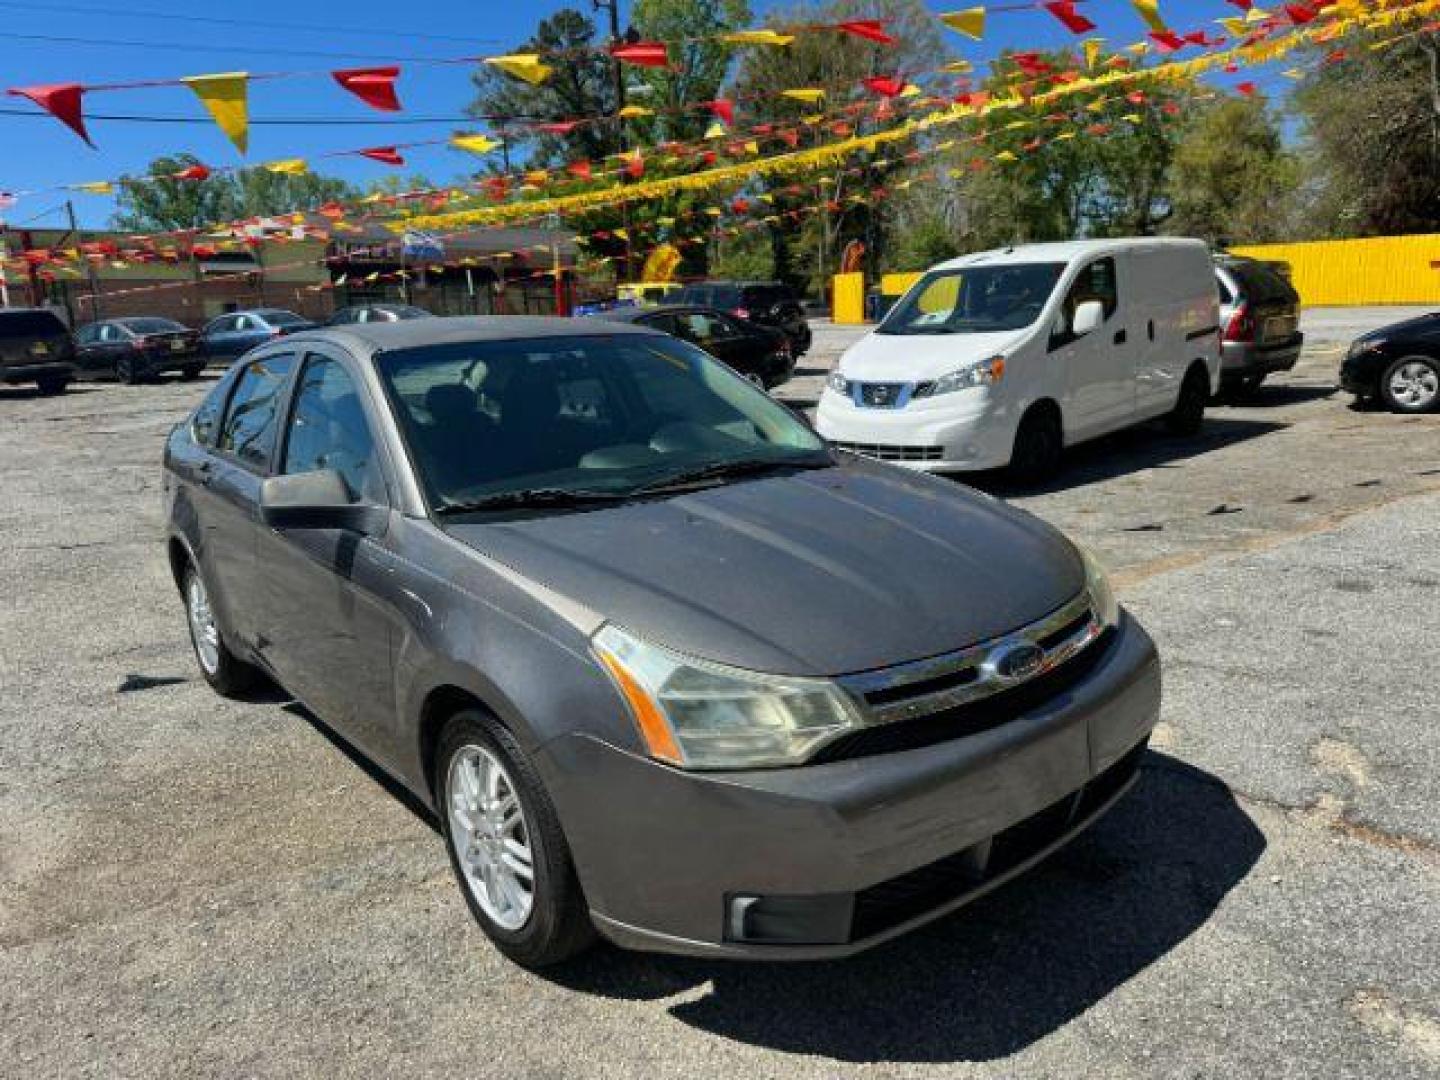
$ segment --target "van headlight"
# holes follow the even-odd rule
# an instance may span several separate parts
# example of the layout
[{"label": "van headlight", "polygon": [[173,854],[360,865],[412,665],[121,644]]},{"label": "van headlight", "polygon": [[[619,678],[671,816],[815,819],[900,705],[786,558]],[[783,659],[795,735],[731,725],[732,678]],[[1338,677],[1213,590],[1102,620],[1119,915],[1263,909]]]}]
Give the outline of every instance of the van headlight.
[{"label": "van headlight", "polygon": [[996,355],[974,364],[969,365],[947,374],[916,390],[915,397],[936,396],[968,388],[992,385],[999,382],[1003,378],[1005,369],[1005,356]]},{"label": "van headlight", "polygon": [[1099,621],[1106,627],[1113,627],[1119,623],[1120,609],[1107,573],[1092,551],[1080,544],[1075,544],[1084,562],[1086,581],[1085,588],[1090,600],[1092,610]]},{"label": "van headlight", "polygon": [[623,696],[652,757],[689,769],[736,769],[797,764],[836,734],[864,723],[857,706],[841,689],[828,680],[786,677],[752,672],[683,655],[639,639],[614,624],[607,624],[592,637],[593,650]]},{"label": "van headlight", "polygon": [[849,381],[838,368],[832,370],[827,379],[827,387],[843,395],[848,395],[850,391],[850,386]]}]

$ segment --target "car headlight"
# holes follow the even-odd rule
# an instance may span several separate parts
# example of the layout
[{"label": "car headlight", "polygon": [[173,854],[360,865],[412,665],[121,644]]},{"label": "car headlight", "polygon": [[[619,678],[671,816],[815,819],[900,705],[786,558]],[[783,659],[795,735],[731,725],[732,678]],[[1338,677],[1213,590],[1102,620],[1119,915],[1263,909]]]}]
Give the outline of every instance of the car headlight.
[{"label": "car headlight", "polygon": [[1347,357],[1353,358],[1365,352],[1379,347],[1384,344],[1384,338],[1363,338],[1353,341],[1348,351]]},{"label": "car headlight", "polygon": [[690,769],[734,769],[797,764],[837,733],[864,723],[856,704],[829,680],[787,677],[753,672],[682,655],[639,639],[614,624],[606,624],[592,639],[593,650],[623,696],[652,757]]},{"label": "car headlight", "polygon": [[828,388],[842,394],[848,395],[850,390],[849,381],[838,368],[832,370],[827,379],[827,384]]},{"label": "car headlight", "polygon": [[915,396],[935,396],[969,388],[996,384],[1003,378],[1005,369],[1005,356],[996,355],[974,364],[969,365],[947,374],[917,390]]},{"label": "car headlight", "polygon": [[1094,554],[1087,547],[1076,544],[1084,564],[1086,580],[1085,588],[1090,599],[1092,610],[1103,625],[1109,627],[1117,625],[1119,621],[1120,609],[1107,573]]}]

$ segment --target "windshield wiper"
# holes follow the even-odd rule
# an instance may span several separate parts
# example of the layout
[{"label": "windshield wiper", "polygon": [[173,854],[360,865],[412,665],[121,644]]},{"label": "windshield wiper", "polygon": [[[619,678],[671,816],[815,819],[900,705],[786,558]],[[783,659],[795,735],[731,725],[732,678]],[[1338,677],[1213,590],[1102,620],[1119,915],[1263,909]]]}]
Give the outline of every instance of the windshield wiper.
[{"label": "windshield wiper", "polygon": [[714,479],[752,474],[790,468],[809,469],[829,467],[834,463],[826,456],[810,456],[787,459],[765,458],[748,458],[717,461],[691,469],[673,473],[629,490],[628,495],[642,494],[667,490]]},{"label": "windshield wiper", "polygon": [[436,508],[439,514],[461,514],[486,510],[574,506],[592,503],[618,501],[628,498],[628,493],[602,491],[583,489],[548,488],[531,488],[500,492],[472,500],[448,501]]}]

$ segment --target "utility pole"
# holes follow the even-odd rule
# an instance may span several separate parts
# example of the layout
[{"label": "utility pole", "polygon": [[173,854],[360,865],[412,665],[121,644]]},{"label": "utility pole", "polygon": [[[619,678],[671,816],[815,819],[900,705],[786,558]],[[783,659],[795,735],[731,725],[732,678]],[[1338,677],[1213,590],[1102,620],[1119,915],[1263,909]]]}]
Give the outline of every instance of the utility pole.
[{"label": "utility pole", "polygon": [[[624,143],[625,124],[619,115],[626,103],[625,78],[621,61],[612,55],[611,61],[615,98],[615,120],[618,143]],[[609,19],[609,42],[612,48],[621,44],[623,39],[620,31],[619,0],[591,0],[594,11],[607,11]],[[628,201],[621,200],[622,223],[626,236],[623,263],[623,278],[628,282],[632,275],[632,254],[629,233],[630,219]],[[621,184],[627,180],[622,170]]]},{"label": "utility pole", "polygon": [[[101,317],[99,288],[97,271],[93,262],[86,257],[87,275],[90,287],[92,304],[91,321],[98,321]],[[81,242],[72,201],[68,199],[65,204],[67,213],[69,236],[73,238],[75,247],[79,248]],[[74,320],[72,311],[72,325]]]}]

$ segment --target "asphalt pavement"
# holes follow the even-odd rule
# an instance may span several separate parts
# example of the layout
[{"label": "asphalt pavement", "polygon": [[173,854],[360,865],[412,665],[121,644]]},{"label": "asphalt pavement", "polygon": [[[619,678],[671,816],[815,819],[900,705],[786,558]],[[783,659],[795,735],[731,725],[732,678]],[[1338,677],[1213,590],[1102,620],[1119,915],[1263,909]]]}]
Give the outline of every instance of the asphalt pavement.
[{"label": "asphalt pavement", "polygon": [[[161,544],[158,457],[162,438],[209,384],[85,385],[57,400],[0,388],[0,1076],[319,1076],[1229,1077],[1440,1077],[1440,568],[1440,418],[1354,411],[1333,384],[1342,344],[1316,339],[1299,368],[1242,404],[1219,407],[1193,440],[1138,429],[1072,451],[1062,478],[1042,489],[1015,489],[995,475],[970,479],[1092,544],[1113,568],[1122,598],[1158,638],[1166,677],[1162,723],[1136,789],[1085,837],[1038,868],[943,922],[845,963],[777,967],[693,962],[599,949],[564,971],[531,976],[502,961],[470,922],[433,829],[343,750],[302,708],[278,699],[239,704],[215,698],[196,674]],[[805,403],[844,343],[843,329],[819,325],[816,349],[784,396]]]}]

